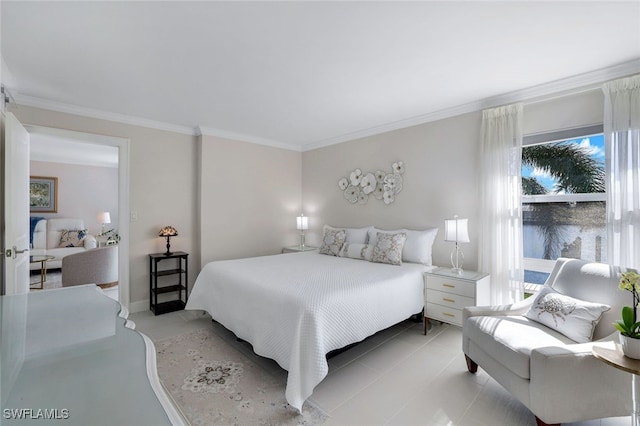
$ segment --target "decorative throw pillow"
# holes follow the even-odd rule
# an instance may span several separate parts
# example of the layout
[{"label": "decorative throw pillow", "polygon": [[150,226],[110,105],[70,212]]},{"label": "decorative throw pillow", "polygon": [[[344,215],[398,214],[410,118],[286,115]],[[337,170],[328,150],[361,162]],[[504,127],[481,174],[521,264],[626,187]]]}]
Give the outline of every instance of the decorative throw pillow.
[{"label": "decorative throw pillow", "polygon": [[83,230],[62,230],[61,233],[60,243],[59,243],[58,247],[82,247],[84,244],[84,240],[87,234],[87,230],[85,229]]},{"label": "decorative throw pillow", "polygon": [[407,236],[404,232],[392,234],[390,233],[378,232],[376,235],[376,240],[371,257],[371,262],[384,263],[395,265],[402,265],[402,252]]},{"label": "decorative throw pillow", "polygon": [[324,229],[322,244],[320,248],[319,253],[329,255],[338,256],[346,237],[346,231],[334,229],[328,227]]},{"label": "decorative throw pillow", "polygon": [[340,251],[339,256],[344,257],[363,260],[367,260],[371,258],[371,254],[373,247],[367,244],[360,244],[345,242],[342,247]]},{"label": "decorative throw pillow", "polygon": [[559,293],[550,287],[545,287],[538,293],[531,306],[524,316],[532,320],[540,323],[568,337],[578,343],[590,342],[595,328],[604,312],[610,310],[610,306],[604,304],[582,301]]},{"label": "decorative throw pillow", "polygon": [[382,230],[371,226],[368,235],[368,245],[375,246],[377,232],[390,233],[399,233],[403,232],[407,234],[407,238],[403,248],[402,259],[405,262],[420,263],[428,266],[432,266],[432,246],[438,232],[438,228],[430,228],[422,230],[397,229],[395,230]]}]

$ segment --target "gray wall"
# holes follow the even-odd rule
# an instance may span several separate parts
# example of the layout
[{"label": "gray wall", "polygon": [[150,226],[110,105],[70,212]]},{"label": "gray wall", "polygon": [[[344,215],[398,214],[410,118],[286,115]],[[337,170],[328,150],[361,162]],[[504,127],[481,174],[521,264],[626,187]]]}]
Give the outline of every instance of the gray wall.
[{"label": "gray wall", "polygon": [[[349,226],[375,225],[385,228],[409,227],[414,228],[437,227],[441,229],[434,245],[434,264],[448,265],[452,244],[443,242],[444,219],[456,214],[469,219],[470,243],[462,245],[468,269],[477,268],[479,215],[478,153],[481,113],[475,112],[301,153],[292,151],[207,136],[194,136],[23,106],[13,106],[12,110],[22,123],[130,139],[130,208],[138,213],[138,221],[130,223],[130,301],[141,303],[148,299],[148,253],[164,251],[164,241],[156,235],[163,225],[174,225],[180,234],[172,240],[172,249],[190,252],[190,282],[194,281],[202,264],[210,260],[278,253],[282,246],[296,244],[298,240],[294,219],[302,209],[309,218],[308,244],[318,244],[322,225]],[[602,122],[603,102],[600,90],[525,105],[525,133],[534,133]],[[405,164],[404,187],[390,206],[372,198],[366,205],[353,205],[346,201],[337,185],[338,180],[358,167],[364,171],[390,170],[391,163],[402,160]]]},{"label": "gray wall", "polygon": [[[389,229],[402,227],[415,228],[438,227],[440,230],[434,244],[433,261],[436,265],[448,266],[453,243],[444,242],[444,220],[455,215],[469,219],[469,232],[471,243],[461,244],[465,257],[465,268],[474,269],[478,266],[479,193],[480,189],[479,180],[480,166],[478,158],[480,139],[481,112],[475,112],[314,150],[303,153],[303,209],[310,217],[309,243],[319,244],[323,223],[339,226],[360,226],[373,225]],[[601,123],[603,119],[603,96],[599,89],[543,101],[527,103],[524,109],[524,132],[528,134]],[[363,205],[352,204],[345,200],[337,185],[338,180],[356,168],[364,170],[390,169],[391,164],[399,159],[405,163],[404,187],[390,206],[374,199]]]},{"label": "gray wall", "polygon": [[85,226],[90,234],[100,234],[102,225],[96,222],[96,217],[99,212],[109,211],[111,219],[111,224],[105,226],[105,229],[118,229],[118,169],[111,167],[102,167],[35,161],[30,161],[30,176],[58,177],[58,206],[57,213],[30,213],[34,216],[49,218],[58,217],[71,217],[83,219]]}]

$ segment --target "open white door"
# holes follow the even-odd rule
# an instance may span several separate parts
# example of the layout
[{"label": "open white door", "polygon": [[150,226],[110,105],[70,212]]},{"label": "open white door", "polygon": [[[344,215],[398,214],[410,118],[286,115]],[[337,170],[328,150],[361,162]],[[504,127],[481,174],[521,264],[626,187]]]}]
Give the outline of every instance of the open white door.
[{"label": "open white door", "polygon": [[16,294],[29,292],[29,152],[29,134],[22,125],[12,113],[7,113],[5,119],[5,186],[4,190],[5,224],[4,246],[5,250],[5,294]]}]

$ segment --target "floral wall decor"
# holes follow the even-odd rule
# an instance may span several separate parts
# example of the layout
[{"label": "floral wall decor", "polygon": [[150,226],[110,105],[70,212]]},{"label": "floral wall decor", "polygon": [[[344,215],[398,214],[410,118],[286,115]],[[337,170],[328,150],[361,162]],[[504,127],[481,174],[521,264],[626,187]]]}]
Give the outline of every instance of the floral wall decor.
[{"label": "floral wall decor", "polygon": [[390,204],[395,200],[395,196],[403,189],[403,179],[404,167],[403,162],[400,161],[392,164],[392,172],[387,172],[382,170],[378,170],[374,172],[363,173],[359,168],[350,173],[349,177],[343,177],[338,182],[338,186],[343,192],[344,196],[350,203],[366,204],[370,196],[382,201],[386,204]]}]

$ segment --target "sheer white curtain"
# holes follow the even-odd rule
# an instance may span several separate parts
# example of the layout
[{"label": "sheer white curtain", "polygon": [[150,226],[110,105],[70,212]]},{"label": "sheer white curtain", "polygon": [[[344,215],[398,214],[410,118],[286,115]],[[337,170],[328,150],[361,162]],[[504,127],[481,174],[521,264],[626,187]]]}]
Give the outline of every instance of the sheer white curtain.
[{"label": "sheer white curtain", "polygon": [[521,194],[522,124],[523,107],[521,103],[497,108],[483,111],[481,135],[482,139],[481,152],[481,216],[480,255],[480,270],[491,274],[491,304],[509,304],[523,299],[523,283],[524,279],[522,233]]},{"label": "sheer white curtain", "polygon": [[604,125],[606,157],[607,191],[607,247],[609,263],[625,267],[640,268],[640,75],[607,82],[603,87],[605,98]]}]

